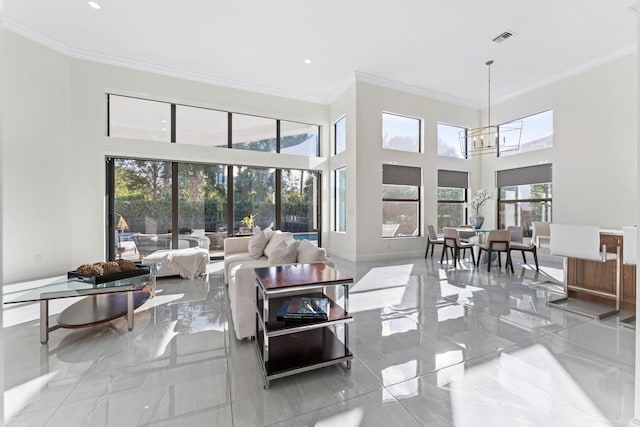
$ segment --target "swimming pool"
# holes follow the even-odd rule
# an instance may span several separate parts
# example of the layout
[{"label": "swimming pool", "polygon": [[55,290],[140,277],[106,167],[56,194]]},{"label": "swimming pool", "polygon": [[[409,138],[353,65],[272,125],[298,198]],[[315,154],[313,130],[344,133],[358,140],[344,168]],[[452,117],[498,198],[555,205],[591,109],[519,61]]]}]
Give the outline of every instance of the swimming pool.
[{"label": "swimming pool", "polygon": [[310,232],[306,233],[293,233],[293,238],[296,240],[307,240],[314,241],[314,242],[318,240],[318,233],[316,232]]}]

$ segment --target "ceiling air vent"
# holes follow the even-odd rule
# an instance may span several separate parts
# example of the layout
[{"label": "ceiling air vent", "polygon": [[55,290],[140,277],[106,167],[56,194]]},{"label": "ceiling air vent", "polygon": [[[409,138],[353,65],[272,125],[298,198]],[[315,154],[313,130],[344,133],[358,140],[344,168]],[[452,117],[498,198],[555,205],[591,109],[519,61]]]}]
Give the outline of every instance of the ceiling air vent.
[{"label": "ceiling air vent", "polygon": [[493,39],[493,42],[500,43],[508,39],[509,38],[513,37],[517,34],[514,32],[510,31],[506,31],[504,32]]}]

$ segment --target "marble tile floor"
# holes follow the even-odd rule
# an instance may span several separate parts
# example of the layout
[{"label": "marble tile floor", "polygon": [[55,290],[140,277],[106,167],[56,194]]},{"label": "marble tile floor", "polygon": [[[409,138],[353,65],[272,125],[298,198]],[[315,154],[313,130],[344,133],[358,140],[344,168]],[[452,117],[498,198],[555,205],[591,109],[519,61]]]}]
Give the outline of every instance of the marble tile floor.
[{"label": "marble tile floor", "polygon": [[[350,327],[350,341],[354,357],[351,370],[337,365],[273,381],[269,390],[264,389],[253,340],[236,341],[231,327],[227,291],[222,279],[221,262],[212,263],[208,280],[159,279],[157,295],[137,310],[134,331],[127,331],[125,317],[92,328],[54,330],[47,345],[39,344],[38,305],[4,305],[5,424],[11,426],[377,426],[626,426],[633,415],[635,351],[635,331],[618,326],[616,317],[598,321],[546,307],[551,287],[535,285],[543,280],[561,278],[561,262],[547,256],[540,273],[516,261],[516,274],[472,268],[468,262],[454,269],[451,264],[441,265],[436,257],[356,264],[335,258],[336,267],[356,278],[349,295],[354,321]],[[50,306],[52,320],[71,300],[57,300]],[[4,286],[5,298],[30,284]]]}]

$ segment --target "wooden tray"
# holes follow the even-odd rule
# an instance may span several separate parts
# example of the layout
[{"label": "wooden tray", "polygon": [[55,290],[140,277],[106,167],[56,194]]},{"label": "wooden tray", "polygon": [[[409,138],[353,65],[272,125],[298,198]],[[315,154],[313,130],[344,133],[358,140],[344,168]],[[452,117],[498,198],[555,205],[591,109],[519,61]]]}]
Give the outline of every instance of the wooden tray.
[{"label": "wooden tray", "polygon": [[76,271],[69,271],[67,275],[68,279],[76,279],[88,283],[94,284],[99,284],[127,278],[132,277],[150,274],[150,269],[147,267],[139,267],[134,270],[127,271],[108,274],[100,276],[90,276],[81,274]]}]

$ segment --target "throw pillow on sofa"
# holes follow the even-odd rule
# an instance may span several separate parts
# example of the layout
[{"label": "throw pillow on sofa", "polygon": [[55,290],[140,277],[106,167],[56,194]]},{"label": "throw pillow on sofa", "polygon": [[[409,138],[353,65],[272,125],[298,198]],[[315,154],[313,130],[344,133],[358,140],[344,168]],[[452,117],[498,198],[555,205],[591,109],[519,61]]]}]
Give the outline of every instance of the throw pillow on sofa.
[{"label": "throw pillow on sofa", "polygon": [[264,249],[264,255],[271,259],[271,254],[276,247],[283,241],[290,240],[293,238],[291,233],[278,231],[274,231],[271,236],[268,243]]},{"label": "throw pillow on sofa", "polygon": [[272,265],[288,264],[295,263],[298,256],[298,252],[299,242],[295,240],[284,241],[283,239],[278,245],[271,253],[269,256],[269,265],[274,266]]},{"label": "throw pillow on sofa", "polygon": [[253,258],[256,259],[260,258],[263,254],[265,248],[269,242],[265,231],[261,231],[249,239],[248,246],[249,255]]},{"label": "throw pillow on sofa", "polygon": [[324,262],[326,255],[326,251],[322,248],[318,247],[308,240],[302,240],[299,245],[298,250],[297,263],[311,263]]}]

